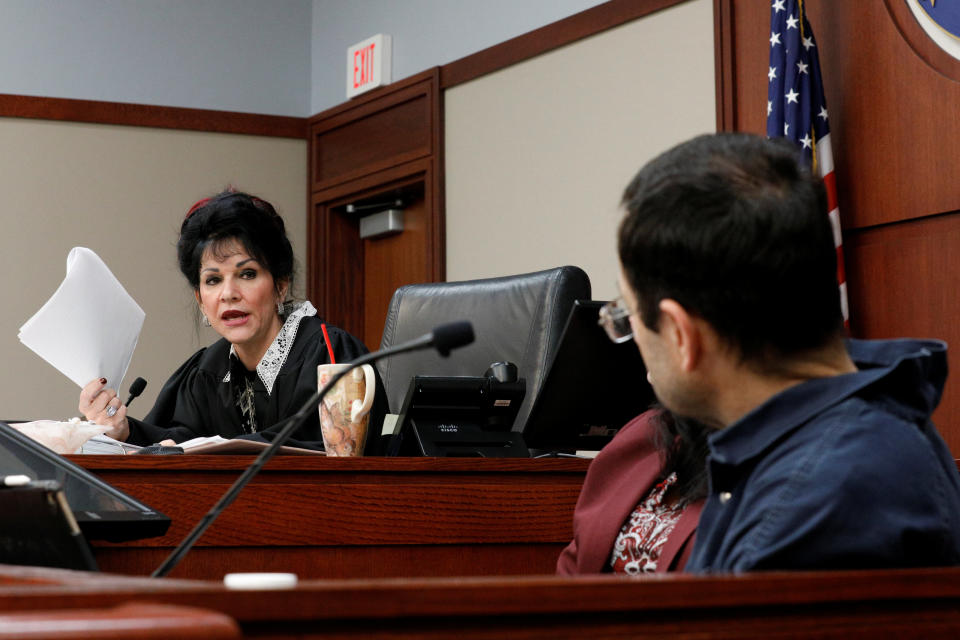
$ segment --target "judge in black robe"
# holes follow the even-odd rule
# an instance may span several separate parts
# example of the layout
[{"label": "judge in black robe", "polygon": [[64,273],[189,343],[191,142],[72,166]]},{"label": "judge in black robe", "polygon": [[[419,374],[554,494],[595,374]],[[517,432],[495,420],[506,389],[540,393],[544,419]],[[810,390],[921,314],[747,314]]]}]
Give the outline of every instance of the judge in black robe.
[{"label": "judge in black robe", "polygon": [[[174,373],[161,390],[153,408],[142,421],[128,417],[130,432],[127,442],[146,446],[169,438],[179,443],[195,437],[218,435],[223,437],[271,441],[282,426],[275,427],[280,421],[296,413],[317,389],[317,365],[331,362],[321,328],[322,321],[312,314],[301,318],[293,342],[269,390],[259,372],[248,372],[231,350],[230,343],[224,338],[196,352]],[[369,352],[364,344],[350,334],[338,328],[327,326],[336,362],[343,363]],[[375,453],[384,416],[387,412],[385,390],[377,372],[377,390],[368,425],[366,454]],[[318,410],[314,410],[285,444],[323,450]],[[238,392],[247,381],[252,384],[256,419],[253,426],[241,411],[236,400]],[[286,333],[282,330],[278,340]]]},{"label": "judge in black robe", "polygon": [[[270,203],[251,195],[230,189],[191,206],[183,221],[176,249],[180,270],[192,288],[203,319],[224,338],[197,353],[184,363],[164,386],[153,409],[142,421],[129,419],[116,390],[107,388],[107,378],[92,379],[81,391],[78,409],[87,419],[107,427],[107,435],[141,445],[168,440],[180,442],[200,436],[217,435],[271,441],[282,428],[281,422],[297,412],[317,389],[317,365],[330,362],[320,320],[310,302],[295,304],[288,298],[293,286],[295,260],[283,221]],[[343,363],[367,351],[363,343],[338,328],[327,327],[336,361]],[[307,420],[294,432],[291,444],[317,449],[323,449],[318,410],[307,412]],[[387,397],[377,377],[376,401],[371,412],[366,454],[377,448]]]}]

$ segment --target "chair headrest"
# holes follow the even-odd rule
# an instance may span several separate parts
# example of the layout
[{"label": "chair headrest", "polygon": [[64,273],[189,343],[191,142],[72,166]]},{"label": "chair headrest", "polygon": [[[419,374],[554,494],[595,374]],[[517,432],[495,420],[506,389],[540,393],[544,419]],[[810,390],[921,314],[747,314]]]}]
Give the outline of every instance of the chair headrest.
[{"label": "chair headrest", "polygon": [[399,411],[410,380],[415,375],[461,375],[480,376],[494,362],[508,361],[517,364],[518,375],[527,380],[527,395],[516,420],[515,427],[524,425],[532,402],[538,392],[550,358],[575,300],[591,298],[590,278],[580,267],[564,266],[537,272],[468,281],[406,285],[396,291],[390,303],[381,344],[384,348],[429,332],[435,325],[458,320],[470,320],[476,335],[475,343],[453,352],[448,359],[426,351],[381,361],[377,364],[386,387],[391,411]]}]

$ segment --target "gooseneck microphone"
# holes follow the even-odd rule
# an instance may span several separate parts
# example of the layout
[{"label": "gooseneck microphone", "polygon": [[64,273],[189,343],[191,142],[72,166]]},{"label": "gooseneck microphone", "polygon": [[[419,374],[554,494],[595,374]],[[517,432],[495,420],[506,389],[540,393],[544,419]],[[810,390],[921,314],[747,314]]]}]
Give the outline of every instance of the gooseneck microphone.
[{"label": "gooseneck microphone", "polygon": [[[467,321],[456,321],[435,327],[432,332],[426,335],[431,337],[431,341],[427,344],[432,344],[441,356],[447,357],[452,349],[472,343],[475,339],[473,328],[471,323]],[[383,355],[389,355],[388,350],[384,350]],[[398,344],[398,348],[404,346]],[[426,336],[420,338],[421,340]]]},{"label": "gooseneck microphone", "polygon": [[448,356],[451,350],[474,342],[473,326],[467,321],[459,321],[437,326],[431,332],[412,340],[358,357],[348,363],[348,367],[336,373],[327,385],[313,394],[296,413],[278,424],[286,423],[273,440],[234,483],[157,569],[152,573],[150,577],[162,577],[167,575],[181,560],[205,531],[225,508],[230,505],[245,486],[274,455],[288,438],[302,425],[311,411],[316,411],[319,403],[327,392],[345,375],[358,366],[371,363],[379,359],[411,351],[433,347],[444,357]]},{"label": "gooseneck microphone", "polygon": [[131,385],[129,389],[129,396],[125,403],[126,406],[129,406],[133,399],[141,395],[147,385],[147,381],[141,377],[137,377]]}]

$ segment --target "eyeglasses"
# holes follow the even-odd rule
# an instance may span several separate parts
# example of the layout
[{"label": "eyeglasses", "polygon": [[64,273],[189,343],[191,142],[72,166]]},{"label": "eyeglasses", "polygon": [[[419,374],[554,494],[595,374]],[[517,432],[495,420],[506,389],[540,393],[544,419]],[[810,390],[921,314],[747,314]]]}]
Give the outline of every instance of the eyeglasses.
[{"label": "eyeglasses", "polygon": [[607,303],[600,309],[599,314],[598,324],[603,327],[610,340],[616,343],[623,343],[632,339],[633,333],[629,318],[631,313],[621,296]]}]

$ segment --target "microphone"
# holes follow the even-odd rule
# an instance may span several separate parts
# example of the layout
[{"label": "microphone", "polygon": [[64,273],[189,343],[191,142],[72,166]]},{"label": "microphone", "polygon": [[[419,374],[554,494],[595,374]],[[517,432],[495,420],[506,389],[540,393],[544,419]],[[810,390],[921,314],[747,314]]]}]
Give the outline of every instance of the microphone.
[{"label": "microphone", "polygon": [[141,395],[147,385],[147,381],[141,377],[137,377],[131,385],[129,389],[129,396],[125,403],[126,406],[129,406],[133,399]]},{"label": "microphone", "polygon": [[430,334],[433,338],[433,345],[441,356],[447,357],[452,349],[468,344],[472,343],[475,339],[473,328],[471,323],[467,321],[458,321],[449,323],[436,327]]},{"label": "microphone", "polygon": [[350,361],[349,366],[335,374],[327,385],[313,394],[295,414],[277,424],[286,423],[273,440],[234,483],[157,569],[152,573],[150,577],[162,577],[167,575],[179,562],[224,509],[232,503],[243,488],[275,454],[283,444],[305,420],[311,411],[317,411],[317,406],[327,392],[345,375],[358,366],[401,353],[435,347],[442,357],[447,357],[452,349],[472,343],[474,339],[473,327],[469,321],[459,321],[436,326],[431,332],[417,338],[377,351],[366,354]]}]

